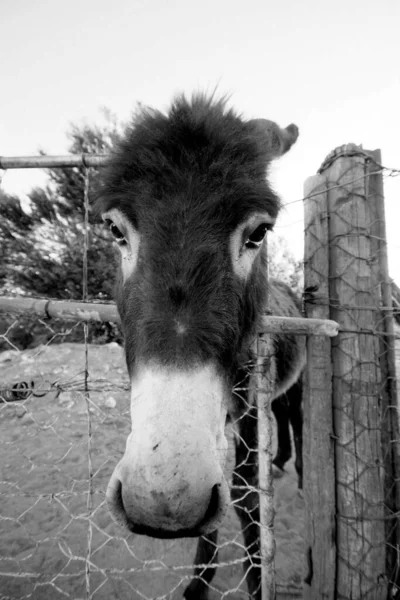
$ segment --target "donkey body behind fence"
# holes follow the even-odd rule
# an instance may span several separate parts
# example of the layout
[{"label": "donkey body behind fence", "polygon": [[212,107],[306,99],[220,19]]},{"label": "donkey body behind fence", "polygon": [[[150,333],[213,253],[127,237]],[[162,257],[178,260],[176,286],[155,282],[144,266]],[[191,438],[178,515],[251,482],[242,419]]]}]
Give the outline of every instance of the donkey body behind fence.
[{"label": "donkey body behind fence", "polygon": [[[293,124],[284,129],[266,120],[245,121],[227,109],[224,102],[198,96],[189,101],[182,97],[175,101],[167,115],[145,109],[127,131],[108,173],[98,206],[120,249],[121,261],[117,283],[117,301],[124,331],[126,360],[131,382],[131,407],[132,429],[127,441],[125,454],[113,472],[107,491],[107,500],[113,517],[133,532],[158,537],[200,536],[195,564],[215,562],[217,531],[229,503],[229,488],[223,472],[227,451],[225,425],[228,413],[237,423],[238,431],[232,495],[242,524],[248,555],[246,567],[249,590],[252,598],[260,598],[259,531],[256,454],[248,450],[256,447],[257,432],[256,407],[249,405],[246,392],[231,394],[232,387],[249,377],[245,367],[252,359],[251,348],[268,294],[270,308],[275,315],[299,316],[296,299],[286,285],[276,282],[267,283],[265,234],[273,225],[281,205],[266,181],[268,163],[288,150],[297,138],[298,130]],[[279,397],[297,381],[304,364],[304,348],[296,336],[275,336],[274,341],[276,372],[274,396]],[[185,591],[186,598],[207,598],[207,585],[216,569],[195,569],[197,576]],[[253,487],[244,492],[244,483]]]}]

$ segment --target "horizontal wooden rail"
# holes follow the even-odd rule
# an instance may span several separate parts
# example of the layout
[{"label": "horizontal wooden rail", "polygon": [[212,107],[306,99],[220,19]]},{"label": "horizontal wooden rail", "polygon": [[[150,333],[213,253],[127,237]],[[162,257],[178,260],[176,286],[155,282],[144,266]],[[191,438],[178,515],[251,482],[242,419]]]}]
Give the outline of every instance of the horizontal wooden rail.
[{"label": "horizontal wooden rail", "polygon": [[0,312],[19,315],[26,314],[34,314],[43,318],[57,318],[69,320],[93,322],[120,322],[119,315],[115,304],[91,303],[73,301],[53,300],[24,297],[0,297]]},{"label": "horizontal wooden rail", "polygon": [[259,333],[290,333],[308,335],[312,335],[333,337],[339,334],[339,324],[332,320],[306,318],[286,317],[272,316],[268,315],[263,317],[259,331]]},{"label": "horizontal wooden rail", "polygon": [[30,168],[74,167],[99,167],[109,165],[112,159],[112,154],[69,154],[71,155],[52,156],[42,155],[38,156],[18,157],[0,157],[0,168],[5,170],[7,169]]},{"label": "horizontal wooden rail", "polygon": [[[119,315],[115,304],[91,303],[71,301],[40,299],[24,297],[0,297],[0,312],[19,315],[24,314],[34,314],[43,318],[58,318],[69,320],[92,322],[120,322]],[[264,316],[258,333],[286,333],[334,337],[339,333],[339,325],[335,321],[319,319],[295,318],[271,316]]]}]

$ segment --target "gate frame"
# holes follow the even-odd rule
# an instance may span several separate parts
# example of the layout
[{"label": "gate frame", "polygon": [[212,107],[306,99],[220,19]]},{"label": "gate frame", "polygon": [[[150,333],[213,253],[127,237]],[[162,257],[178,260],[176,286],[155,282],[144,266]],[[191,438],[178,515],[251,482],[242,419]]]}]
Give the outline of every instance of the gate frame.
[{"label": "gate frame", "polygon": [[[316,336],[326,342],[326,338],[338,335],[338,323],[324,318],[295,318],[264,316],[257,338],[257,366],[254,380],[258,419],[259,486],[260,502],[260,536],[262,587],[262,600],[274,600],[276,595],[275,582],[275,540],[273,528],[274,509],[273,504],[272,459],[272,440],[271,385],[267,377],[261,374],[265,370],[260,368],[267,357],[271,355],[271,334],[282,333]],[[47,318],[62,318],[68,320],[88,322],[101,321],[119,322],[119,315],[114,304],[87,302],[85,292],[83,302],[67,301],[57,301],[46,298],[8,297],[0,297],[0,311],[18,315],[30,313]],[[79,155],[15,157],[0,157],[0,169],[37,168],[65,168],[80,167],[85,169],[87,177],[89,167],[101,167],[110,164],[112,155],[81,154]],[[88,215],[88,181],[86,176],[85,195],[85,223],[84,234],[87,235]],[[87,252],[87,239],[85,247]]]}]

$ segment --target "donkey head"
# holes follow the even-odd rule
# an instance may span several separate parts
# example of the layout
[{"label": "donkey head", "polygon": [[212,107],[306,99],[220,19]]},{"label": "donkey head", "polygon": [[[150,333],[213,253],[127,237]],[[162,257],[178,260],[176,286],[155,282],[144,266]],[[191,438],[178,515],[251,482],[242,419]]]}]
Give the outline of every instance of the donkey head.
[{"label": "donkey head", "polygon": [[280,203],[265,179],[269,161],[287,151],[298,137],[297,126],[291,125],[284,130],[267,120],[244,121],[226,108],[223,101],[216,102],[200,96],[188,101],[182,97],[175,101],[167,115],[149,110],[143,111],[126,133],[107,175],[100,206],[103,218],[113,234],[121,256],[117,287],[117,302],[124,332],[126,359],[131,381],[131,408],[132,430],[127,441],[125,454],[114,471],[107,490],[107,501],[114,517],[133,531],[159,537],[198,536],[216,529],[224,514],[228,501],[228,486],[223,474],[227,445],[224,430],[234,373],[238,366],[241,352],[256,328],[266,294],[266,259],[264,237],[275,221]]}]

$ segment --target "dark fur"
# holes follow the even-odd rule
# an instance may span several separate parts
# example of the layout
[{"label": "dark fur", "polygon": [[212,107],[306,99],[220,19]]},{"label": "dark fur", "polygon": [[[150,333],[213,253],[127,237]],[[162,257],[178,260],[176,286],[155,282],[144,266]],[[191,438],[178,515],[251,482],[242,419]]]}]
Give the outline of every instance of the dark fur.
[{"label": "dark fur", "polygon": [[[184,368],[196,363],[217,363],[228,384],[232,385],[240,374],[243,363],[251,358],[249,348],[265,306],[267,291],[273,313],[299,316],[297,302],[286,285],[276,282],[267,287],[266,266],[261,253],[256,257],[251,276],[244,284],[233,273],[229,249],[229,237],[238,225],[254,212],[267,210],[272,217],[277,217],[280,206],[279,200],[266,181],[267,168],[270,160],[268,146],[252,123],[244,121],[225,107],[225,103],[198,96],[190,102],[182,97],[175,101],[168,115],[148,110],[144,111],[128,131],[109,170],[98,209],[103,212],[113,208],[119,209],[139,231],[142,239],[136,271],[124,285],[117,284],[117,302],[123,325],[128,370],[132,373],[137,360],[157,359],[161,364]],[[244,414],[239,423],[241,441],[237,448],[237,463],[233,483],[257,485],[257,464],[248,455],[248,447],[257,447],[255,408],[245,414],[246,398],[236,402],[236,411]],[[249,562],[258,565],[258,500],[256,492],[243,495],[234,489],[233,494],[249,548]],[[277,386],[283,384],[298,370],[301,348],[295,337],[282,336],[275,339],[277,366]],[[196,562],[208,563],[214,559],[217,532],[200,539]],[[210,581],[215,569],[209,568],[187,588],[186,598],[207,598],[207,585],[201,580]],[[249,570],[248,583],[252,597],[259,598],[259,568]],[[186,327],[186,333],[178,335],[174,324],[177,320]]]},{"label": "dark fur", "polygon": [[292,451],[289,425],[291,425],[293,433],[293,439],[295,447],[295,466],[298,477],[298,485],[299,489],[303,489],[302,432],[303,422],[302,399],[302,383],[300,379],[284,394],[277,398],[272,403],[272,410],[277,423],[277,453],[272,463],[280,470],[283,471],[286,463],[292,458]]}]

